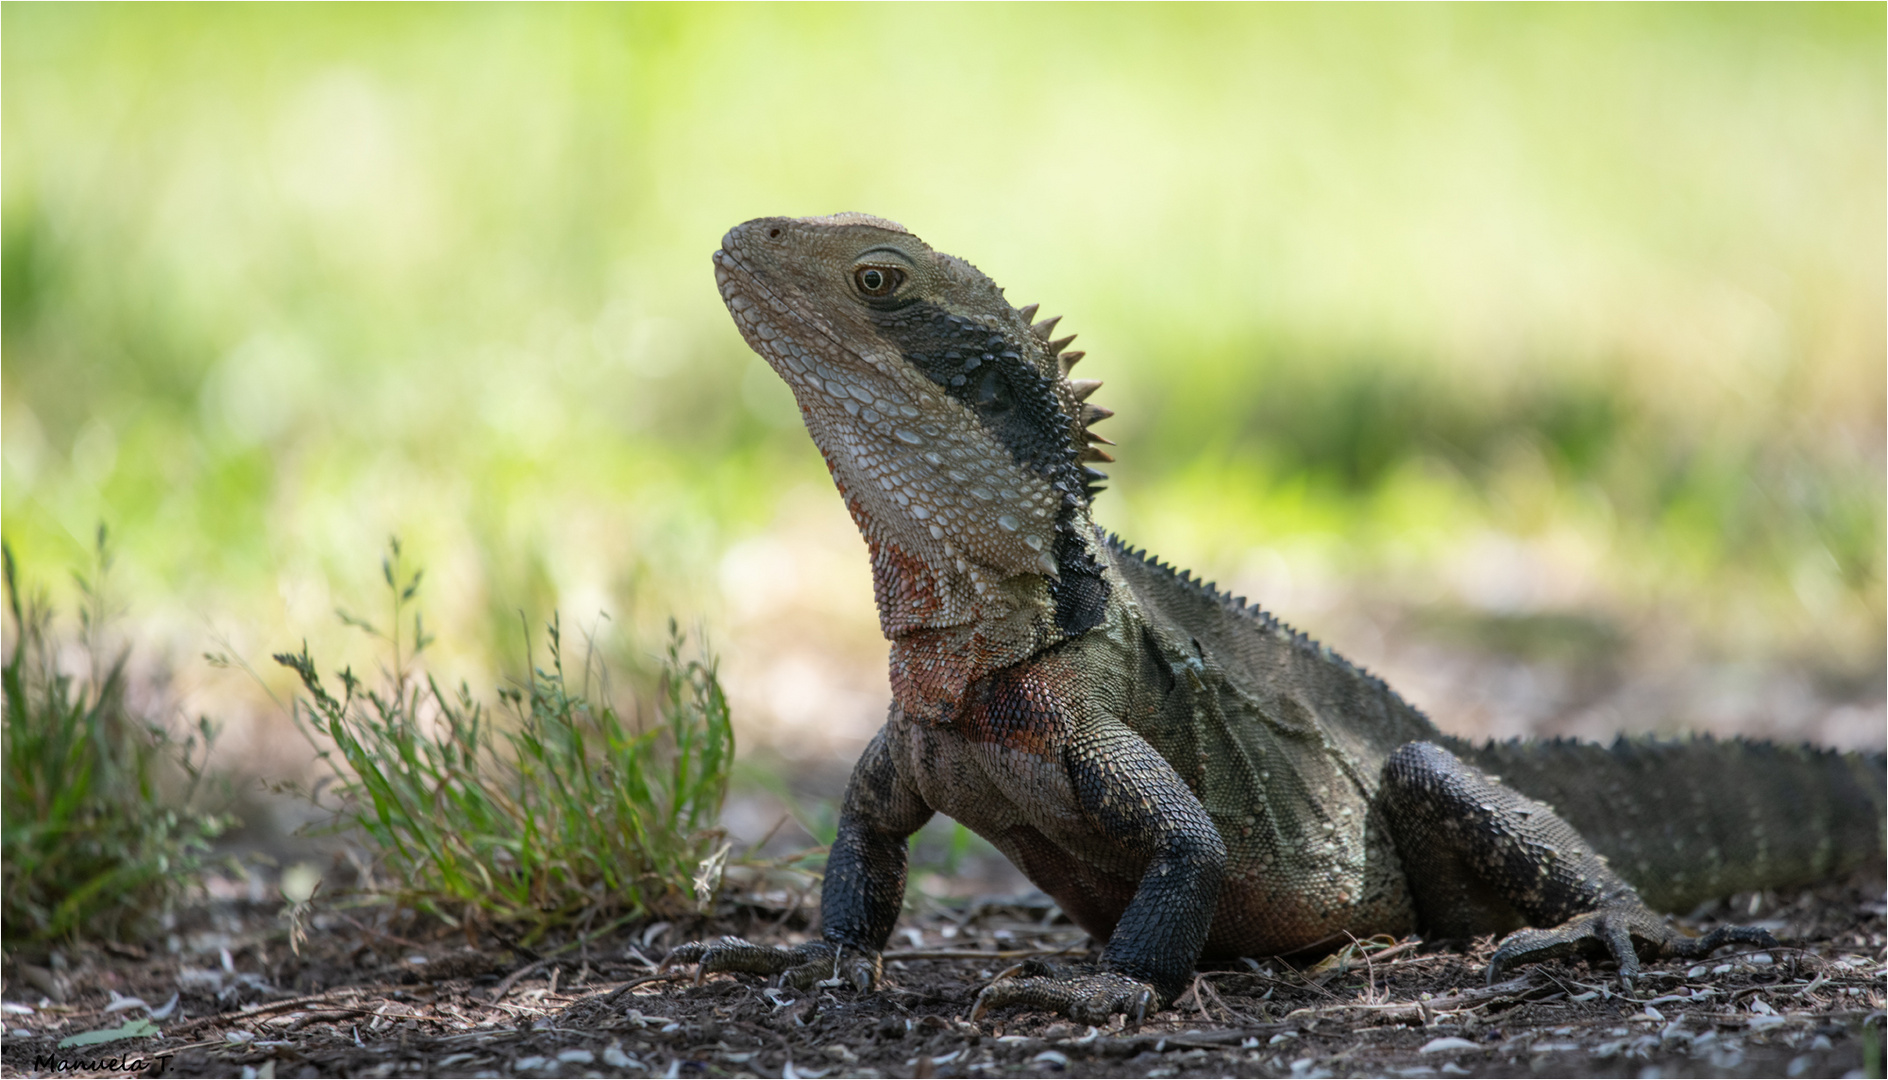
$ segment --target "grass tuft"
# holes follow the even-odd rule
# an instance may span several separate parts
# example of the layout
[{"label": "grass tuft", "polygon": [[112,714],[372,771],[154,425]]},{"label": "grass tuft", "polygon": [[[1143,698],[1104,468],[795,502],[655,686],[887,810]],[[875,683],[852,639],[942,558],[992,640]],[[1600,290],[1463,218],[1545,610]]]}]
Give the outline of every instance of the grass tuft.
[{"label": "grass tuft", "polygon": [[[0,828],[0,863],[4,863],[4,935],[8,944],[90,937],[127,937],[140,932],[151,916],[195,883],[212,840],[233,823],[232,818],[192,810],[216,730],[201,717],[195,731],[180,741],[165,726],[137,713],[127,694],[127,650],[112,651],[106,640],[111,613],[105,584],[111,561],[105,528],[99,528],[91,574],[75,574],[81,593],[78,642],[58,638],[50,605],[40,591],[23,597],[12,547],[0,544],[6,598],[16,634],[0,675],[4,690],[4,826]],[[67,673],[60,660],[71,654],[84,660],[83,674]],[[173,770],[185,779],[181,792],[169,783]]]},{"label": "grass tuft", "polygon": [[[540,668],[527,650],[528,684],[499,690],[499,709],[488,710],[463,683],[450,694],[416,664],[430,639],[415,606],[420,574],[405,572],[396,539],[382,565],[392,607],[390,630],[344,612],[343,620],[388,643],[392,660],[379,689],[367,687],[349,668],[338,672],[339,696],[327,689],[308,650],[274,657],[298,674],[307,692],[294,709],[335,780],[340,826],[360,829],[395,882],[386,891],[405,903],[456,924],[469,920],[522,927],[524,944],[553,928],[654,915],[677,915],[710,900],[719,875],[694,876],[726,851],[717,822],[734,758],[729,708],[711,656],[683,659],[684,638],[673,620],[660,672],[630,698],[635,712],[626,720],[610,702],[609,674],[591,644],[578,671],[568,670],[560,621],[547,625],[547,663]],[[411,635],[401,633],[411,608]]]}]

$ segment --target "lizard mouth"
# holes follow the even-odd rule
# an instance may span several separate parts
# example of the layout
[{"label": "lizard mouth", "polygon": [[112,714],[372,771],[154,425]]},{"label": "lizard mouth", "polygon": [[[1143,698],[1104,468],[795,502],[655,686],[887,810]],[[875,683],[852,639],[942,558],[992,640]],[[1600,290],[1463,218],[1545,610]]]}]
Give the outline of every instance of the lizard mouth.
[{"label": "lizard mouth", "polygon": [[[816,360],[813,352],[796,338],[817,335],[817,351],[826,355],[843,355],[857,359],[863,365],[872,367],[831,328],[794,310],[794,306],[768,285],[763,276],[748,266],[736,250],[740,226],[723,237],[723,246],[712,254],[718,290],[744,340],[790,385],[818,382],[814,371]],[[792,325],[793,333],[782,332],[780,323]]]}]

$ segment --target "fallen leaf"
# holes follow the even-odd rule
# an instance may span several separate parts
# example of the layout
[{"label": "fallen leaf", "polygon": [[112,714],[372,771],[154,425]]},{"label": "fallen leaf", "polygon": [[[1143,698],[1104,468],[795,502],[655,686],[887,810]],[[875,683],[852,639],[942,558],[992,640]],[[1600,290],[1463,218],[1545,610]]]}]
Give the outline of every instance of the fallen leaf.
[{"label": "fallen leaf", "polygon": [[141,1018],[132,1020],[117,1028],[97,1029],[66,1037],[56,1045],[61,1048],[95,1045],[119,1040],[152,1036],[159,1034],[159,1028],[148,1019]]}]

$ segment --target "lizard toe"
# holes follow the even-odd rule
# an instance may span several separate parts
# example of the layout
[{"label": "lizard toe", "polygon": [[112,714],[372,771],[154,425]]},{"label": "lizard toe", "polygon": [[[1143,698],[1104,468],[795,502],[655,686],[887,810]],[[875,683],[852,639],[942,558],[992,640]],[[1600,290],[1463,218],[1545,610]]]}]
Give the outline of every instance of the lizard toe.
[{"label": "lizard toe", "polygon": [[657,972],[663,973],[674,967],[698,963],[709,950],[714,947],[714,943],[697,941],[680,945],[671,950],[658,965]]},{"label": "lizard toe", "polygon": [[838,949],[826,941],[812,941],[792,948],[758,945],[733,936],[714,942],[693,942],[676,947],[663,961],[659,970],[690,963],[697,965],[697,982],[710,973],[725,972],[780,977],[783,984],[804,990],[829,979],[843,979],[862,991],[872,989],[879,977],[879,954],[868,950]]},{"label": "lizard toe", "polygon": [[1726,925],[1717,928],[1702,936],[1695,938],[1674,934],[1668,944],[1673,955],[1682,958],[1697,958],[1707,956],[1722,946],[1733,944],[1748,944],[1766,948],[1779,948],[1782,944],[1768,931],[1756,926]]},{"label": "lizard toe", "polygon": [[1639,913],[1624,909],[1617,911],[1604,910],[1585,913],[1552,927],[1520,929],[1504,938],[1491,958],[1486,979],[1491,984],[1510,968],[1522,963],[1536,963],[1573,956],[1609,957],[1617,963],[1621,980],[1629,986],[1639,971],[1639,954],[1634,945],[1635,929],[1643,932],[1653,918],[1648,911],[1639,919]]},{"label": "lizard toe", "polygon": [[1100,972],[1080,975],[1030,975],[1013,978],[1000,978],[980,992],[969,1017],[974,1021],[991,1009],[1013,1006],[1061,1013],[1081,1024],[1104,1025],[1114,1015],[1122,1013],[1138,1023],[1159,1006],[1160,998],[1153,986],[1120,973]]},{"label": "lizard toe", "polygon": [[1595,916],[1583,916],[1551,928],[1525,928],[1512,933],[1502,940],[1490,960],[1485,980],[1490,986],[1512,967],[1524,963],[1539,963],[1590,951],[1596,938],[1588,924]]},{"label": "lizard toe", "polygon": [[882,958],[877,951],[848,948],[841,950],[838,966],[838,976],[862,993],[876,987],[882,978]]},{"label": "lizard toe", "polygon": [[1724,944],[1745,943],[1777,948],[1776,939],[1759,927],[1725,926],[1699,938],[1690,937],[1642,905],[1627,904],[1582,914],[1551,928],[1526,928],[1509,935],[1500,944],[1490,962],[1487,979],[1492,983],[1507,969],[1520,963],[1533,963],[1575,955],[1611,958],[1618,966],[1620,980],[1629,988],[1640,972],[1640,961],[1671,957],[1694,958],[1707,955]]},{"label": "lizard toe", "polygon": [[786,950],[796,963],[781,973],[781,983],[803,991],[821,984],[843,983],[862,993],[871,990],[879,983],[882,973],[882,962],[879,952],[844,946],[836,948],[823,941],[811,943],[794,950]]}]

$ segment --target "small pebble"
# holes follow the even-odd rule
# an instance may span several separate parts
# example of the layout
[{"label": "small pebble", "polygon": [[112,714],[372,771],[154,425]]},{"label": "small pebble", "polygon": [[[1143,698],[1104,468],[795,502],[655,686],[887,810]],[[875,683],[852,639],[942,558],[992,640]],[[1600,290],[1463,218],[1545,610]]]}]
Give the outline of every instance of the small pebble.
[{"label": "small pebble", "polygon": [[1425,1054],[1447,1052],[1457,1052],[1482,1049],[1479,1044],[1457,1037],[1440,1037],[1427,1042],[1420,1048],[1419,1053]]}]

